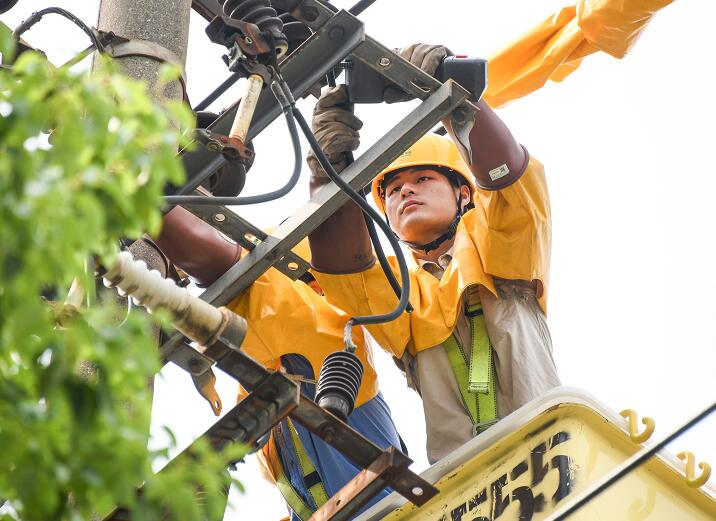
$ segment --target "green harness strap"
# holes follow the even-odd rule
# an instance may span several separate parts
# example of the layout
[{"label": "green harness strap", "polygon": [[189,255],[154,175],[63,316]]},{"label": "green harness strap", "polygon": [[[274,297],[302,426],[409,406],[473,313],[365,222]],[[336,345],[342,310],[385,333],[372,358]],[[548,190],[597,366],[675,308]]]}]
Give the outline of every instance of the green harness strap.
[{"label": "green harness strap", "polygon": [[294,513],[303,521],[307,521],[313,513],[313,511],[303,500],[294,489],[282,470],[277,479],[277,486],[284,499]]},{"label": "green harness strap", "polygon": [[[328,501],[328,497],[319,475],[308,455],[291,420],[287,418],[287,422],[294,448],[296,454],[302,471],[304,483],[317,509]],[[297,514],[302,521],[306,521],[310,518],[314,511],[301,497],[292,486],[285,473],[282,468],[281,474],[278,476],[277,483],[279,490],[293,512]]]},{"label": "green harness strap", "polygon": [[466,307],[466,314],[470,320],[472,344],[470,358],[468,362],[453,333],[444,343],[448,358],[464,403],[467,409],[473,424],[473,435],[477,434],[497,421],[497,414],[494,370],[492,356],[492,351],[481,306],[478,304]]}]

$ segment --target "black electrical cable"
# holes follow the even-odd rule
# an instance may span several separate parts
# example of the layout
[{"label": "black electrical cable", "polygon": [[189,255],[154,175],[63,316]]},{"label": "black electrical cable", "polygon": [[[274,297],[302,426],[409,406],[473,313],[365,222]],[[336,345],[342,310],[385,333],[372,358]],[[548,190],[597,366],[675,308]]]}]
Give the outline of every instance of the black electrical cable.
[{"label": "black electrical cable", "polygon": [[[394,274],[385,254],[373,220],[368,215],[363,213],[371,242],[375,251],[377,259],[388,281],[397,297],[400,298],[401,292],[401,287]],[[350,152],[346,152],[346,161],[348,166],[354,162],[354,155]],[[408,304],[405,310],[410,314],[413,310],[412,305]],[[361,192],[362,197],[366,200],[366,194]]]},{"label": "black electrical cable", "polygon": [[85,32],[92,42],[95,48],[100,52],[104,52],[104,47],[90,27],[81,20],[67,10],[57,7],[49,7],[35,12],[26,20],[22,21],[20,25],[13,32],[14,36],[18,38],[38,22],[40,21],[45,14],[56,14],[64,17],[72,22]]},{"label": "black electrical cable", "polygon": [[666,446],[716,410],[716,403],[714,403],[664,439],[627,465],[621,469],[607,480],[570,505],[561,513],[552,521],[563,521],[570,515],[574,513],[605,490],[645,462]]},{"label": "black electrical cable", "polygon": [[377,0],[360,0],[350,8],[348,12],[356,17],[360,14]]},{"label": "black electrical cable", "polygon": [[402,287],[399,302],[394,310],[386,314],[354,317],[350,318],[346,325],[346,331],[349,335],[352,325],[361,325],[385,323],[396,319],[405,311],[409,303],[409,297],[410,285],[408,268],[399,243],[386,223],[377,212],[365,201],[361,195],[352,188],[340,177],[326,157],[302,114],[293,106],[292,108],[295,118],[309,143],[320,164],[326,172],[329,178],[357,204],[372,220],[378,224],[390,242],[398,261]]},{"label": "black electrical cable", "polygon": [[[369,216],[364,213],[364,217],[368,231],[370,239],[381,267],[388,281],[397,297],[400,298],[401,292],[401,287],[394,274],[388,261],[377,233],[377,230],[373,221]],[[413,310],[412,305],[408,303],[405,310],[410,314]]]},{"label": "black electrical cable", "polygon": [[332,70],[327,73],[326,77],[327,85],[330,87],[336,87],[336,79],[333,70]]},{"label": "black electrical cable", "polygon": [[223,82],[203,100],[193,108],[194,112],[200,111],[205,109],[225,92],[241,78],[241,72],[235,72]]},{"label": "black electrical cable", "polygon": [[286,96],[281,86],[276,82],[272,82],[271,88],[282,107],[290,134],[295,154],[293,171],[289,179],[284,186],[277,190],[267,193],[253,196],[225,197],[187,196],[164,196],[165,203],[170,206],[177,205],[223,205],[228,206],[258,204],[278,199],[289,193],[296,185],[299,179],[302,168],[302,154],[300,141],[292,109],[293,105]]},{"label": "black electrical cable", "polygon": [[[397,297],[400,298],[401,292],[401,287],[393,272],[382,247],[373,219],[364,212],[364,216],[370,239],[381,267],[388,281]],[[328,87],[336,87],[335,76],[331,70],[326,76]],[[354,162],[354,155],[350,152],[346,152],[346,158],[347,166]],[[405,309],[409,313],[413,311],[413,307],[409,303]],[[366,194],[362,194],[364,199]]]}]

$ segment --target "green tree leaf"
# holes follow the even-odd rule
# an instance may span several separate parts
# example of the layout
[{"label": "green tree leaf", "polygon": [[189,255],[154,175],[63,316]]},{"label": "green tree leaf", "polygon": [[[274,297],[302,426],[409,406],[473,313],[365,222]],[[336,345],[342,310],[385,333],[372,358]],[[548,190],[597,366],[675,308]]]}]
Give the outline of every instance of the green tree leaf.
[{"label": "green tree leaf", "polygon": [[[124,312],[109,298],[88,309],[74,309],[62,303],[74,278],[89,286],[95,281],[86,277],[85,262],[94,255],[110,263],[121,237],[138,238],[144,231],[157,232],[161,219],[162,191],[167,182],[180,183],[184,175],[177,151],[188,144],[181,130],[193,124],[188,108],[176,103],[158,104],[150,98],[144,85],[118,73],[110,62],[103,61],[93,75],[79,75],[65,68],[55,68],[37,53],[24,52],[10,69],[0,69],[0,244],[0,401],[0,493],[15,518],[30,521],[90,519],[108,513],[116,504],[132,509],[135,519],[157,519],[167,512],[174,519],[199,520],[223,508],[222,488],[227,457],[202,446],[188,458],[155,475],[151,469],[154,460],[168,451],[148,452],[151,394],[148,383],[160,367],[151,327],[158,322],[146,314],[132,313],[119,328]],[[0,25],[0,53],[12,54],[12,36]],[[43,299],[42,295],[55,294],[55,304]],[[144,483],[142,495],[135,492]]]}]

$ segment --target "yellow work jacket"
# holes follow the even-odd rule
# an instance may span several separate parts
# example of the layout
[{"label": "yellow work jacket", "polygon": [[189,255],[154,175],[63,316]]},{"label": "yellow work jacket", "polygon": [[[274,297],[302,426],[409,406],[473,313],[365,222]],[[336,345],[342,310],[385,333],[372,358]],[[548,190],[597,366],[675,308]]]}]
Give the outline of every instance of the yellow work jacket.
[{"label": "yellow work jacket", "polygon": [[[314,378],[318,378],[323,361],[331,353],[343,349],[343,329],[348,317],[345,313],[330,304],[303,282],[293,281],[272,267],[260,277],[242,294],[231,302],[228,307],[247,320],[248,327],[246,337],[241,347],[247,354],[269,369],[279,369],[281,356],[287,354],[299,354],[304,356],[313,368]],[[364,372],[356,403],[357,407],[374,398],[378,392],[378,384],[371,352],[365,341],[362,329],[356,326],[353,331],[353,339],[357,346],[356,354],[363,364]]]},{"label": "yellow work jacket", "polygon": [[[497,296],[493,277],[536,281],[538,301],[542,309],[546,311],[551,241],[550,207],[543,166],[531,157],[526,170],[518,182],[498,191],[477,190],[474,201],[476,207],[463,216],[458,226],[454,242],[452,259],[440,281],[417,264],[410,269],[410,302],[414,309],[412,313],[404,313],[396,320],[390,323],[367,327],[378,343],[397,357],[401,357],[407,347],[413,353],[433,347],[444,342],[452,332],[463,304],[462,295],[470,286],[483,285]],[[379,265],[358,273],[337,275],[316,272],[315,276],[330,302],[353,315],[386,313],[396,305],[397,299]],[[399,278],[396,258],[389,258],[394,271]]]}]

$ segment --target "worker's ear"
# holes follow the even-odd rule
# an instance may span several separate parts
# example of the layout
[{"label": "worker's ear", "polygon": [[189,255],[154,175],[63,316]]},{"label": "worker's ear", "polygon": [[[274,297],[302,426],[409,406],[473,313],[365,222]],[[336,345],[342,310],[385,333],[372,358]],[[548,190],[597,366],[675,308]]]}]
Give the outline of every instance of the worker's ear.
[{"label": "worker's ear", "polygon": [[471,199],[471,195],[470,188],[463,184],[460,187],[460,194],[461,208],[464,208],[470,203]]}]

